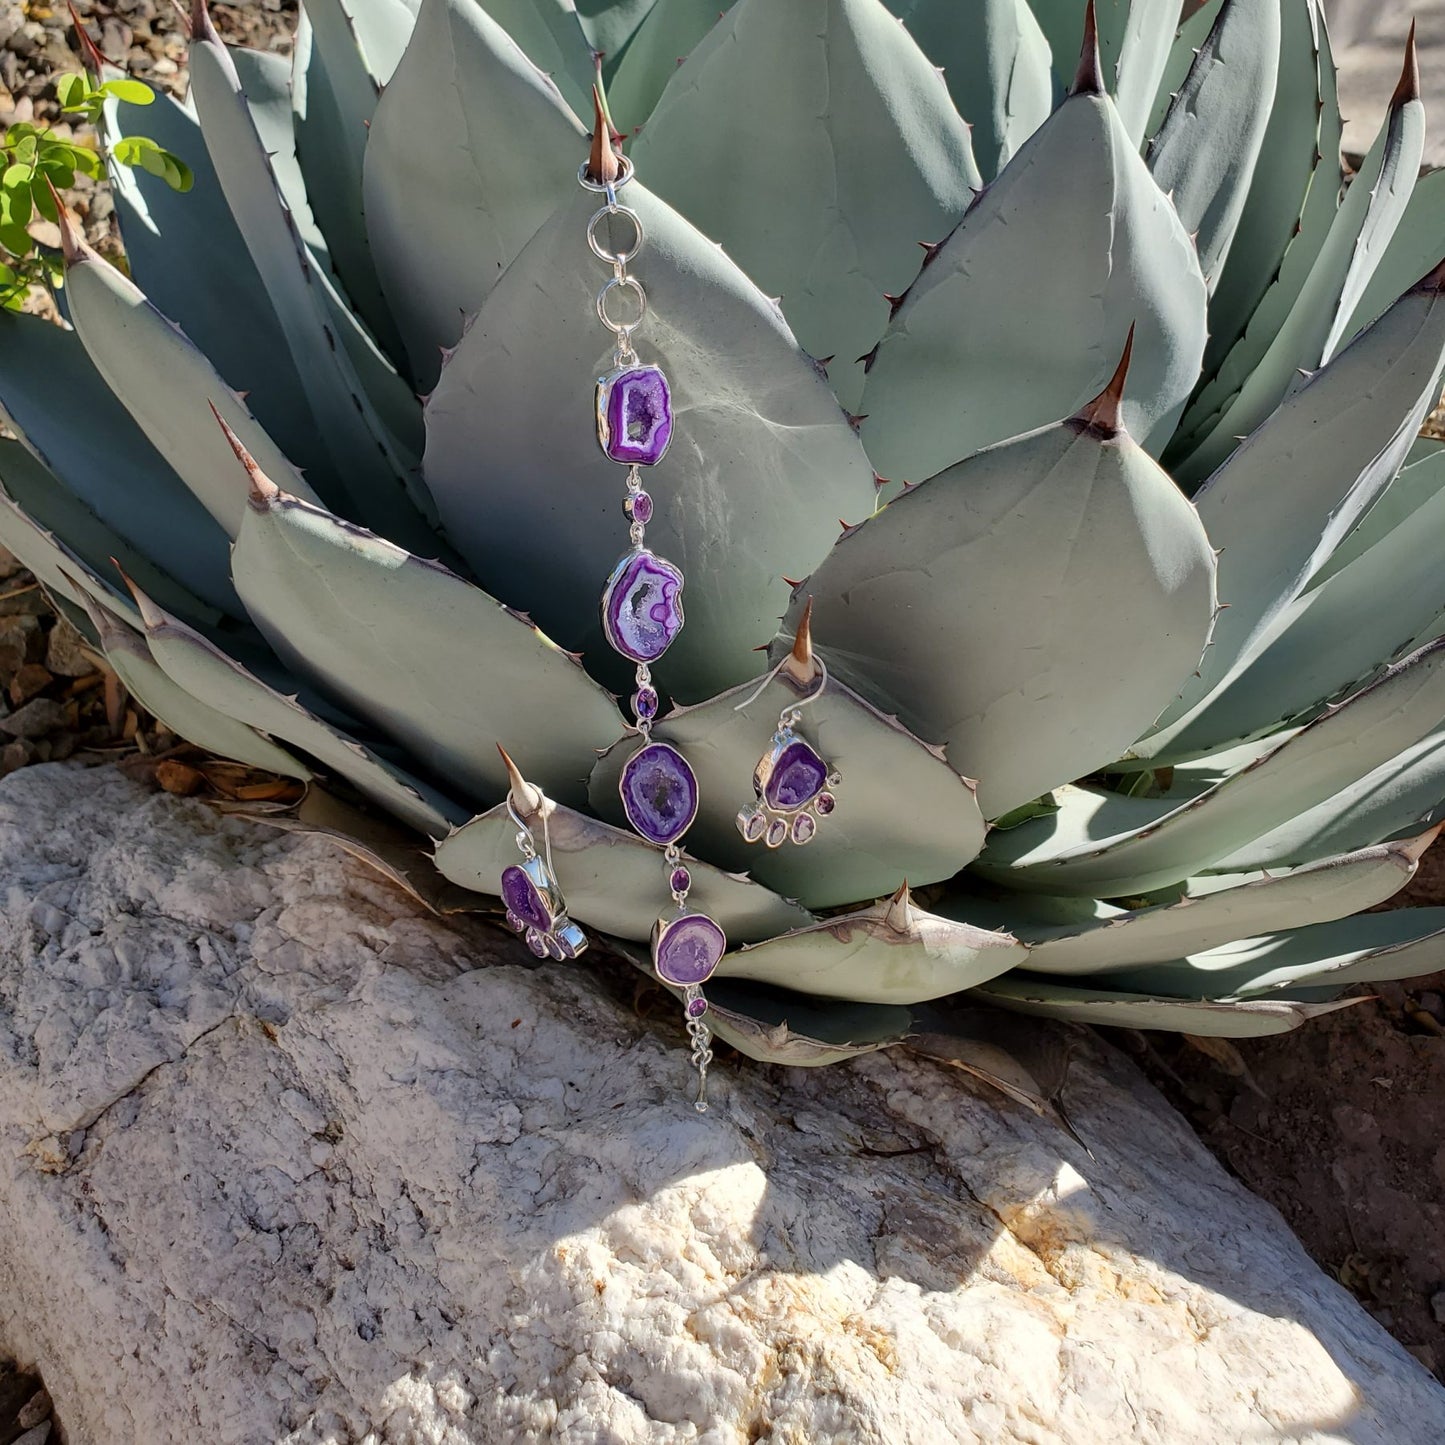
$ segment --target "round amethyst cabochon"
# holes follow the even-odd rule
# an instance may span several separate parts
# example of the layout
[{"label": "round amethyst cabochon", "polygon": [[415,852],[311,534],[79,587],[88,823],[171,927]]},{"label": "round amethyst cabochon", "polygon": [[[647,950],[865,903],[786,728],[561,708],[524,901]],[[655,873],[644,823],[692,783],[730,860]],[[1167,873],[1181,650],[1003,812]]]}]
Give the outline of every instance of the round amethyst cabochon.
[{"label": "round amethyst cabochon", "polygon": [[612,574],[602,599],[602,622],[608,642],[614,649],[634,662],[650,664],[662,656],[682,628],[684,620],[682,601],[683,575],[675,565],[642,548],[624,556]]},{"label": "round amethyst cabochon", "polygon": [[703,914],[688,914],[661,925],[654,943],[654,967],[659,977],[665,982],[679,986],[702,984],[710,977],[726,951],[726,938],[722,929],[715,921]]},{"label": "round amethyst cabochon", "polygon": [[665,847],[681,838],[696,817],[699,795],[695,774],[681,753],[666,743],[652,743],[638,750],[623,768],[619,784],[624,809],[631,825],[647,841]]}]

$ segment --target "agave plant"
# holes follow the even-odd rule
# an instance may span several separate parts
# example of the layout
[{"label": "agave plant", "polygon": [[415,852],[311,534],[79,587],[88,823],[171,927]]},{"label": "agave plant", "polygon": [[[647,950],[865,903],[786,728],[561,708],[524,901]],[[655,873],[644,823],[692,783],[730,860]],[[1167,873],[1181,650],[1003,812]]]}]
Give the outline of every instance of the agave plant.
[{"label": "agave plant", "polygon": [[[68,328],[0,316],[0,401],[21,440],[0,442],[0,532],[155,715],[206,749],[313,784],[312,800],[350,789],[434,843],[434,865],[453,885],[487,895],[515,850],[505,796],[543,815],[572,917],[624,944],[646,938],[659,911],[658,856],[622,827],[617,776],[636,745],[611,690],[625,685],[600,637],[597,596],[625,541],[591,418],[591,384],[606,363],[585,229],[597,200],[576,185],[598,78],[637,171],[625,197],[646,224],[647,349],[672,378],[678,432],[659,479],[652,536],[689,576],[688,627],[655,671],[671,702],[655,729],[695,762],[703,804],[688,842],[695,897],[733,941],[712,988],[719,1032],[754,1057],[818,1064],[903,1037],[923,1006],[964,993],[1020,1013],[1229,1036],[1284,1031],[1329,1006],[1348,984],[1424,971],[1445,952],[1445,909],[1363,913],[1405,884],[1445,810],[1445,446],[1416,439],[1445,367],[1445,188],[1418,175],[1424,124],[1411,47],[1383,129],[1352,184],[1343,188],[1333,68],[1318,0],[1211,0],[1180,25],[1180,1],[936,0],[306,0],[293,60],[224,48],[197,5],[188,104],[157,98],[145,129],[195,170],[187,195],[142,172],[112,168],[129,274],[66,235]],[[844,779],[836,813],[807,848],[749,848],[733,825],[782,708],[817,683],[807,727]],[[129,107],[113,98],[104,117],[112,149],[128,136]]]}]

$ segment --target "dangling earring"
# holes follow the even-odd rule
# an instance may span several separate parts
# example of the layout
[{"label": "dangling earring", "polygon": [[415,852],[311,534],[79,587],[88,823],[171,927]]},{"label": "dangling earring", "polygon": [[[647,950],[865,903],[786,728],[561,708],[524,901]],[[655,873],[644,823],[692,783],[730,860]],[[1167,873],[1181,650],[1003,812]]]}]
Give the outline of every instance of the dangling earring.
[{"label": "dangling earring", "polygon": [[[578,172],[582,187],[605,196],[605,204],[592,215],[585,234],[592,253],[613,269],[596,298],[597,316],[616,339],[611,369],[597,381],[595,400],[597,435],[604,455],[627,468],[624,513],[628,519],[630,548],[615,566],[601,597],[602,630],[612,648],[635,664],[634,727],[643,744],[624,767],[620,782],[623,809],[636,834],[659,849],[675,914],[658,918],[652,934],[652,964],[660,981],[682,990],[684,1013],[699,1083],[694,1107],[704,1113],[707,1071],[713,1057],[703,987],[728,947],[723,929],[714,919],[687,906],[692,880],[680,843],[698,813],[699,793],[695,772],[682,753],[671,745],[650,740],[659,700],[650,669],[683,630],[682,569],[644,547],[645,533],[654,511],[653,499],[643,487],[641,468],[660,463],[673,433],[670,384],[660,367],[643,364],[632,346],[632,334],[647,316],[647,294],[626,268],[642,249],[645,234],[638,213],[618,203],[617,191],[633,178],[632,162],[614,152],[600,92],[594,87],[595,127],[591,155]],[[615,219],[631,227],[630,245],[617,246],[610,233]],[[610,307],[630,296],[630,320],[616,320]],[[604,223],[609,228],[606,244],[598,232]]]},{"label": "dangling earring", "polygon": [[[513,781],[506,803],[508,815],[517,828],[516,843],[524,861],[504,868],[500,878],[500,892],[507,910],[506,922],[523,937],[530,951],[538,958],[577,959],[589,945],[583,930],[569,919],[552,863],[549,825],[540,791],[525,783],[506,751],[498,746]],[[534,833],[522,810],[524,802],[518,796],[519,784],[531,795],[530,814],[541,817],[545,858],[538,855]]]},{"label": "dangling earring", "polygon": [[765,687],[787,667],[793,677],[817,667],[817,683],[812,692],[783,708],[770,745],[754,769],[753,784],[757,802],[740,810],[736,822],[743,839],[750,843],[762,842],[773,850],[788,842],[801,846],[813,841],[821,821],[834,812],[836,801],[833,791],[840,784],[840,775],[797,730],[804,708],[816,701],[828,686],[827,664],[812,652],[810,630],[812,602],[810,598],[799,625],[792,652],[770,672],[758,689],[735,710],[742,711],[760,696]]}]

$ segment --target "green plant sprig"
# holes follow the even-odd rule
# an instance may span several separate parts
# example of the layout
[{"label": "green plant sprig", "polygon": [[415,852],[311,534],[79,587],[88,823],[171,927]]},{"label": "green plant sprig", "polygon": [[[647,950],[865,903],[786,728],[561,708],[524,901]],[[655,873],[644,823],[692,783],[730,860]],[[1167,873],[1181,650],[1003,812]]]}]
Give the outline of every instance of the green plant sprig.
[{"label": "green plant sprig", "polygon": [[[59,288],[63,283],[63,262],[57,253],[38,245],[27,229],[36,215],[57,224],[60,218],[50,187],[61,192],[73,186],[78,173],[99,181],[105,177],[105,160],[94,148],[56,137],[50,128],[22,120],[7,127],[0,153],[0,260],[0,308],[20,311],[33,284]],[[60,76],[55,85],[62,113],[98,123],[107,99],[138,105],[152,104],[156,96],[147,84],[124,77],[98,83],[82,72]],[[111,148],[110,157],[118,164],[140,168],[160,178],[177,191],[187,192],[193,184],[193,173],[182,160],[146,137],[127,136]]]}]

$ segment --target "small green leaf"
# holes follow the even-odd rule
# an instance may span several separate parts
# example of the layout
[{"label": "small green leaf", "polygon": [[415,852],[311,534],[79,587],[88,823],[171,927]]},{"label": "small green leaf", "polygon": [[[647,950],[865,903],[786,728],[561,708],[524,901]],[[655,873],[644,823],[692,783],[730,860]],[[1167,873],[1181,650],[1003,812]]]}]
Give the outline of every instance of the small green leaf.
[{"label": "small green leaf", "polygon": [[56,224],[59,220],[59,211],[53,196],[47,188],[42,177],[38,176],[31,186],[31,194],[36,210],[46,219]]},{"label": "small green leaf", "polygon": [[167,164],[163,177],[171,189],[183,193],[190,192],[194,183],[194,174],[187,164],[168,150],[159,152]]},{"label": "small green leaf", "polygon": [[28,186],[32,176],[32,165],[17,162],[7,166],[0,178],[0,186],[7,190],[24,185]]},{"label": "small green leaf", "polygon": [[0,245],[13,256],[24,257],[33,249],[33,240],[22,225],[0,223]]},{"label": "small green leaf", "polygon": [[126,78],[122,78],[108,81],[99,88],[98,94],[111,96],[118,100],[137,105],[151,105],[155,99],[155,94],[149,86],[142,82]]},{"label": "small green leaf", "polygon": [[32,190],[41,185],[43,179],[49,179],[57,190],[66,190],[74,185],[75,172],[66,161],[58,158],[42,158],[37,167],[38,173],[32,186]]},{"label": "small green leaf", "polygon": [[56,83],[56,90],[62,109],[69,110],[83,107],[90,93],[90,89],[86,76],[80,73],[72,73],[61,76]]},{"label": "small green leaf", "polygon": [[26,183],[11,189],[0,189],[0,225],[22,228],[28,224],[32,216],[33,205],[28,177]]},{"label": "small green leaf", "polygon": [[38,152],[38,140],[36,135],[32,132],[22,135],[12,146],[14,157],[17,162],[28,164],[35,164]]}]

